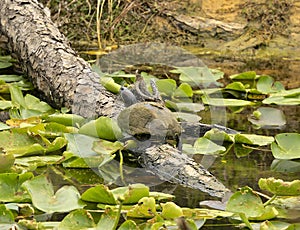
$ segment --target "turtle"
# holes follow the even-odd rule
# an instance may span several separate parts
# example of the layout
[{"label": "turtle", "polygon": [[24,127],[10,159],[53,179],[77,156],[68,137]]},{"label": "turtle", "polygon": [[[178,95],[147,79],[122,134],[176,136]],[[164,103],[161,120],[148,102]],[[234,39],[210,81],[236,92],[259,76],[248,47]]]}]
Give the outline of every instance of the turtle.
[{"label": "turtle", "polygon": [[172,140],[176,142],[181,132],[181,126],[176,117],[175,114],[165,107],[156,85],[152,78],[150,82],[152,92],[148,91],[146,84],[142,76],[137,73],[136,76],[136,81],[132,89],[123,87],[121,89],[121,97],[126,107],[120,112],[117,118],[118,124],[122,131],[140,141],[150,140],[153,141],[167,142]]}]

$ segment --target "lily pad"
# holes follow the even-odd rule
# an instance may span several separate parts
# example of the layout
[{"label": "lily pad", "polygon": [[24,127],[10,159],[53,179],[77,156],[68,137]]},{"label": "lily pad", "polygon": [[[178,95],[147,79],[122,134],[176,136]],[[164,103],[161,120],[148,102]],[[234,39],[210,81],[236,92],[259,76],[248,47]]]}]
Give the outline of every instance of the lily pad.
[{"label": "lily pad", "polygon": [[183,83],[178,86],[178,87],[174,92],[174,96],[177,97],[189,97],[189,98],[193,96],[193,91],[190,85],[186,83]]},{"label": "lily pad", "polygon": [[[253,112],[253,114],[254,114],[258,112],[260,114],[259,117],[255,117],[255,115],[252,116],[247,119],[253,124],[259,127],[269,127],[267,128],[276,127],[280,127],[286,124],[286,120],[283,112],[279,109],[267,107],[260,107],[258,110]],[[272,117],[272,119],[269,118]]]},{"label": "lily pad", "polygon": [[218,154],[222,153],[226,151],[226,148],[223,146],[218,145],[208,139],[204,137],[200,137],[202,138],[198,138],[194,144],[195,154]]},{"label": "lily pad", "polygon": [[133,208],[128,211],[127,215],[128,217],[139,218],[151,218],[155,216],[156,212],[156,208],[155,199],[152,197],[142,197],[138,202]]},{"label": "lily pad", "polygon": [[279,82],[274,82],[274,80],[271,76],[265,75],[261,76],[260,76],[257,82],[257,90],[261,92],[266,94],[271,93],[278,92],[284,90],[284,86]]},{"label": "lily pad", "polygon": [[5,110],[11,108],[12,106],[12,102],[11,101],[7,101],[1,100],[0,103],[0,108],[1,110]]},{"label": "lily pad", "polygon": [[183,216],[183,212],[181,208],[173,202],[168,202],[166,203],[162,203],[160,204],[162,208],[161,216],[165,219],[174,219]]},{"label": "lily pad", "polygon": [[286,90],[270,94],[270,97],[267,98],[262,101],[264,104],[268,104],[287,105],[299,105],[300,103],[300,88],[295,88],[297,89]]},{"label": "lily pad", "polygon": [[106,204],[110,204],[114,205],[117,203],[113,194],[109,189],[109,188],[104,185],[100,184],[102,185],[98,185],[87,190],[82,194],[81,199],[85,201],[101,203]]},{"label": "lily pad", "polygon": [[158,89],[162,96],[166,96],[171,97],[174,93],[177,86],[176,83],[176,81],[172,79],[159,79],[161,80],[157,80],[156,83]]},{"label": "lily pad", "polygon": [[300,158],[300,134],[296,133],[282,133],[277,135],[276,134],[275,139],[277,141],[272,143],[271,148],[273,156],[277,159],[287,159],[285,160],[291,159],[295,159]]},{"label": "lily pad", "polygon": [[92,215],[87,211],[82,209],[79,209],[71,212],[66,216],[64,218],[60,223],[58,227],[58,229],[63,230],[87,229],[91,229],[96,227],[96,225],[94,222]]},{"label": "lily pad", "polygon": [[15,224],[14,218],[15,220],[15,218],[12,211],[7,208],[4,204],[0,204],[0,229],[13,229],[13,225]]},{"label": "lily pad", "polygon": [[254,105],[254,103],[250,101],[243,100],[237,99],[232,99],[214,98],[209,98],[205,96],[202,96],[202,101],[205,105],[206,104],[214,106],[229,106],[236,107],[245,106]]},{"label": "lily pad", "polygon": [[23,183],[24,189],[25,187],[31,197],[33,205],[38,209],[47,213],[62,212],[68,212],[75,209],[82,209],[85,205],[80,200],[80,194],[77,189],[73,186],[62,186],[55,194],[52,183],[48,180],[46,176],[41,175],[34,178]]},{"label": "lily pad", "polygon": [[256,75],[256,72],[252,71],[247,71],[249,72],[245,72],[237,74],[236,74],[229,76],[230,79],[235,80],[254,80],[258,78],[259,76]]},{"label": "lily pad", "polygon": [[122,137],[122,132],[118,125],[116,121],[108,117],[101,117],[99,118],[91,121],[84,125],[79,129],[78,133],[100,138],[103,139],[114,141]]},{"label": "lily pad", "polygon": [[13,173],[4,173],[0,174],[0,201],[3,202],[13,202],[26,201],[30,200],[30,198],[28,194],[21,186],[25,181],[33,177],[33,174],[28,172],[28,173],[21,174]]},{"label": "lily pad", "polygon": [[234,138],[236,144],[237,143],[252,145],[264,146],[270,144],[274,141],[274,138],[270,136],[257,135],[253,134],[236,134]]},{"label": "lily pad", "polygon": [[263,190],[267,190],[272,193],[276,195],[283,196],[299,196],[300,194],[300,180],[296,180],[289,182],[284,181],[280,179],[276,179],[272,177],[273,178],[260,178],[260,179],[258,183],[259,187]]}]

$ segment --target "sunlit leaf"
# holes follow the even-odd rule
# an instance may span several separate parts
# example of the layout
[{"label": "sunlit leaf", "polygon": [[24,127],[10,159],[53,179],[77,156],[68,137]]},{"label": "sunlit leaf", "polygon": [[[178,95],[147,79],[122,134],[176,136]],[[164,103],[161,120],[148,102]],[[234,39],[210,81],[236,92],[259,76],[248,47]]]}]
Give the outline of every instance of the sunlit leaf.
[{"label": "sunlit leaf", "polygon": [[277,134],[275,137],[276,142],[272,142],[271,148],[273,156],[277,159],[295,159],[300,158],[300,134],[296,133],[280,133],[282,134]]},{"label": "sunlit leaf", "polygon": [[16,202],[28,200],[30,199],[29,195],[21,188],[22,183],[27,180],[33,177],[33,173],[16,174],[18,173],[3,173],[1,174],[0,175],[0,201],[5,202]]},{"label": "sunlit leaf", "polygon": [[54,122],[67,126],[80,126],[85,120],[83,117],[75,114],[53,114],[43,118],[48,122]]},{"label": "sunlit leaf", "polygon": [[106,89],[111,92],[116,94],[120,92],[121,86],[122,85],[117,84],[112,77],[106,77],[102,76],[104,77],[100,77],[100,82],[105,88]]},{"label": "sunlit leaf", "polygon": [[101,203],[106,204],[111,204],[115,205],[117,203],[113,194],[109,189],[109,188],[104,185],[100,184],[102,185],[97,185],[87,190],[82,194],[81,199],[85,201]]},{"label": "sunlit leaf", "polygon": [[183,216],[183,212],[181,208],[173,202],[168,202],[166,203],[162,203],[160,204],[162,208],[161,216],[166,219],[173,219],[177,218],[181,216]]},{"label": "sunlit leaf", "polygon": [[102,214],[100,219],[97,225],[96,230],[100,230],[104,229],[109,230],[115,230],[115,225],[116,227],[118,220],[119,222],[118,213],[108,208],[107,208],[103,214]]},{"label": "sunlit leaf", "polygon": [[119,230],[139,230],[139,229],[136,223],[132,220],[126,220],[126,221],[122,223],[118,229]]},{"label": "sunlit leaf", "polygon": [[270,178],[260,178],[259,182],[258,183],[259,187],[263,190],[267,190],[272,193],[276,195],[285,196],[299,196],[300,194],[300,180],[294,180],[290,182],[287,182],[280,179],[276,179],[272,177]]},{"label": "sunlit leaf", "polygon": [[205,96],[202,96],[202,102],[205,104],[216,106],[231,106],[235,107],[244,106],[253,105],[254,103],[250,101],[243,100],[237,99],[232,99],[214,98],[209,98]]},{"label": "sunlit leaf", "polygon": [[159,192],[151,192],[150,191],[149,196],[155,198],[155,200],[163,202],[163,201],[167,202],[165,201],[170,201],[174,200],[175,196],[170,194]]},{"label": "sunlit leaf", "polygon": [[237,74],[236,74],[229,76],[230,79],[235,80],[254,80],[259,77],[258,75],[257,77],[256,72],[252,71],[247,71],[249,72],[245,72]]},{"label": "sunlit leaf", "polygon": [[246,89],[243,83],[239,82],[234,82],[229,84],[224,88],[227,90],[232,90],[244,92],[246,91]]},{"label": "sunlit leaf", "polygon": [[7,101],[1,100],[0,103],[0,110],[4,110],[8,109],[12,107],[12,102],[11,101]]},{"label": "sunlit leaf", "polygon": [[235,143],[239,143],[243,144],[254,145],[262,146],[270,144],[274,141],[274,138],[270,136],[257,135],[253,134],[236,134],[234,137]]},{"label": "sunlit leaf", "polygon": [[192,97],[193,95],[193,91],[190,85],[186,83],[183,83],[178,86],[178,87],[174,92],[174,96],[177,97]]},{"label": "sunlit leaf", "polygon": [[216,128],[213,128],[205,133],[204,137],[212,141],[219,142],[234,142],[234,138],[233,135],[230,135],[225,132],[220,130]]},{"label": "sunlit leaf", "polygon": [[261,92],[266,94],[274,92],[276,92],[284,90],[284,86],[280,83],[278,82],[274,82],[274,79],[271,77],[267,75],[263,75],[265,76],[260,76],[257,82],[257,90]]},{"label": "sunlit leaf", "polygon": [[87,211],[82,209],[78,209],[76,210],[71,212],[66,216],[64,218],[60,223],[58,227],[58,229],[63,230],[68,230],[87,229],[91,229],[97,226],[95,225],[92,215]]},{"label": "sunlit leaf", "polygon": [[195,152],[195,154],[219,154],[226,151],[226,148],[223,146],[218,145],[206,138],[202,137],[200,138],[198,138],[194,144]]},{"label": "sunlit leaf", "polygon": [[17,165],[19,165],[27,167],[33,167],[31,166],[38,167],[42,167],[49,164],[54,164],[58,162],[58,161],[62,159],[62,156],[56,155],[50,155],[48,156],[36,156],[22,157],[16,158],[15,163]]},{"label": "sunlit leaf", "polygon": [[78,133],[96,137],[103,139],[114,141],[118,139],[122,136],[122,132],[115,121],[112,119],[108,117],[101,117],[99,118],[91,121],[84,125],[79,129]]},{"label": "sunlit leaf", "polygon": [[11,127],[7,125],[2,122],[0,122],[0,129],[1,131],[4,130],[10,129]]},{"label": "sunlit leaf", "polygon": [[158,89],[161,94],[167,96],[171,97],[174,93],[176,88],[176,81],[172,79],[159,79],[161,80],[157,80],[156,83]]},{"label": "sunlit leaf", "polygon": [[139,202],[133,208],[128,211],[127,215],[128,217],[143,218],[151,218],[155,216],[156,212],[155,199],[152,197],[144,197],[139,200]]},{"label": "sunlit leaf", "polygon": [[113,193],[113,194],[116,200],[122,200],[122,203],[125,204],[132,204],[136,203],[143,197],[148,197],[149,195],[149,187],[146,186],[142,184],[133,184],[126,187],[122,187],[116,188],[110,191]]},{"label": "sunlit leaf", "polygon": [[263,215],[264,211],[264,206],[261,199],[260,198],[253,190],[248,187],[244,187],[239,191],[234,193],[230,198],[228,202],[226,207],[226,211],[228,211],[236,213],[243,213],[245,214],[247,218],[252,217],[257,217]]},{"label": "sunlit leaf", "polygon": [[54,191],[52,183],[48,180],[46,176],[42,175],[33,178],[23,183],[23,185],[26,189],[30,195],[32,200],[33,205],[38,209],[47,213],[62,212],[68,212],[75,209],[79,209],[85,206],[80,200],[80,194],[77,189],[73,186],[64,186],[55,192]]}]

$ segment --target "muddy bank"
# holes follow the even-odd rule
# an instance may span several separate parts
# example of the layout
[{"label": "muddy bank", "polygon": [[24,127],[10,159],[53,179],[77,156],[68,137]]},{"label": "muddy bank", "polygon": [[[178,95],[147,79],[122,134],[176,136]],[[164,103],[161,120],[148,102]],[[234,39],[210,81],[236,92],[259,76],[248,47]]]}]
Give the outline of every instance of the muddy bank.
[{"label": "muddy bank", "polygon": [[[103,13],[99,21],[101,26],[97,29],[101,36],[101,44],[103,48],[112,45],[123,45],[141,42],[165,42],[183,46],[203,58],[206,64],[212,67],[221,67],[229,74],[250,69],[254,69],[269,74],[284,80],[286,85],[290,88],[300,86],[298,75],[299,71],[300,49],[300,0],[249,0],[245,1],[239,0],[184,0],[148,1],[144,0],[126,1],[113,1],[107,0],[103,6]],[[75,1],[66,1],[42,0],[43,3],[51,9],[52,17],[60,29],[69,39],[74,46],[83,49],[92,49],[97,47],[96,2],[83,0]]]}]

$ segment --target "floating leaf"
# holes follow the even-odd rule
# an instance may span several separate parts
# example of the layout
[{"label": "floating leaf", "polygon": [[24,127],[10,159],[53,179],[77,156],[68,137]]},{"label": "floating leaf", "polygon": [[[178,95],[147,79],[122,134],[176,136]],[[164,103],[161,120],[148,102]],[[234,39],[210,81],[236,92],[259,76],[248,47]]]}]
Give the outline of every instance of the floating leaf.
[{"label": "floating leaf", "polygon": [[280,159],[295,159],[300,158],[300,134],[296,133],[282,133],[275,136],[275,138],[276,142],[273,142],[271,146],[272,153],[275,158]]},{"label": "floating leaf", "polygon": [[77,127],[82,125],[81,124],[86,120],[83,117],[75,114],[51,114],[51,115],[44,117],[44,120],[48,122],[54,122],[67,126],[73,126]]},{"label": "floating leaf", "polygon": [[286,90],[270,94],[270,97],[267,98],[262,101],[264,104],[268,104],[287,105],[299,105],[300,103],[300,88],[295,88],[297,89]]},{"label": "floating leaf", "polygon": [[5,101],[1,100],[0,103],[0,108],[1,110],[5,110],[11,108],[12,106],[12,102],[10,101]]},{"label": "floating leaf", "polygon": [[14,165],[15,159],[14,155],[13,154],[9,154],[1,153],[0,151],[0,173],[7,171]]},{"label": "floating leaf", "polygon": [[243,83],[239,82],[235,82],[228,84],[225,88],[225,90],[233,90],[237,91],[246,92],[246,89]]},{"label": "floating leaf", "polygon": [[33,174],[28,172],[28,173],[21,174],[13,173],[4,173],[0,174],[0,201],[3,202],[14,202],[25,201],[30,199],[27,193],[21,187],[22,183],[27,180],[33,177]]},{"label": "floating leaf", "polygon": [[115,212],[109,208],[107,208],[103,214],[102,214],[100,219],[97,225],[96,230],[103,230],[101,229],[110,230],[115,230],[118,222],[119,221],[119,217],[117,212]]},{"label": "floating leaf", "polygon": [[156,83],[158,89],[161,94],[167,96],[171,97],[173,94],[176,88],[176,81],[172,79],[159,79],[161,80],[157,80]]},{"label": "floating leaf", "polygon": [[139,218],[150,218],[154,217],[156,213],[156,209],[155,200],[153,197],[144,197],[139,200],[139,202],[133,208],[128,211],[127,215],[128,217]]},{"label": "floating leaf", "polygon": [[117,84],[112,77],[106,77],[102,76],[104,77],[100,77],[100,82],[105,88],[106,89],[111,92],[116,94],[120,92],[121,86],[122,85]]},{"label": "floating leaf", "polygon": [[85,206],[80,200],[80,194],[77,189],[73,186],[62,186],[55,194],[54,191],[53,186],[46,176],[41,175],[34,178],[23,183],[23,185],[26,189],[30,195],[32,200],[33,205],[38,209],[47,213],[62,212],[68,212],[75,209],[79,209]]},{"label": "floating leaf", "polygon": [[60,223],[58,227],[58,229],[62,230],[89,229],[96,227],[96,225],[94,222],[92,215],[87,211],[82,209],[79,209],[71,212],[66,216],[64,218]]},{"label": "floating leaf", "polygon": [[113,193],[113,194],[116,200],[120,200],[121,199],[123,204],[132,204],[137,203],[142,197],[146,197],[149,196],[149,187],[146,186],[142,184],[133,184],[126,187],[122,187],[116,188],[110,191]]},{"label": "floating leaf", "polygon": [[231,135],[227,134],[227,133],[216,128],[212,128],[212,129],[206,132],[204,136],[206,138],[212,141],[219,142],[234,142],[234,137]]},{"label": "floating leaf", "polygon": [[193,91],[190,85],[186,83],[183,83],[178,86],[178,87],[174,92],[174,96],[177,97],[192,97],[193,95]]},{"label": "floating leaf", "polygon": [[218,145],[206,138],[202,137],[200,138],[198,138],[194,144],[195,152],[195,154],[219,154],[226,151],[226,148],[223,146]]},{"label": "floating leaf", "polygon": [[113,194],[109,189],[109,188],[104,185],[101,184],[94,187],[90,188],[83,193],[81,197],[81,199],[86,201],[93,202],[101,203],[106,204],[110,204],[114,205],[117,203]]},{"label": "floating leaf", "polygon": [[[286,120],[283,112],[279,109],[272,108],[266,107],[260,107],[259,109],[253,112],[253,116],[249,117],[248,120],[253,124],[259,127],[280,127],[286,124]],[[259,117],[258,117],[254,115],[258,113],[259,113]],[[272,119],[269,118],[272,117]]]},{"label": "floating leaf", "polygon": [[100,140],[95,141],[93,144],[93,150],[98,153],[101,154],[108,154],[110,155],[118,151],[119,150],[123,149],[124,147],[122,143],[117,141],[116,142],[112,142],[100,139]]},{"label": "floating leaf", "polygon": [[209,98],[205,96],[202,96],[202,102],[205,104],[216,106],[230,106],[234,107],[245,106],[254,105],[254,103],[249,101],[237,99],[232,99],[214,98]]},{"label": "floating leaf", "polygon": [[160,204],[162,208],[161,216],[166,219],[173,219],[177,218],[181,216],[183,216],[183,212],[181,208],[173,202],[168,202],[166,203],[162,203]]},{"label": "floating leaf", "polygon": [[276,179],[272,177],[270,178],[260,178],[259,182],[258,183],[259,187],[263,190],[267,190],[272,193],[276,195],[283,196],[299,196],[300,194],[300,180],[296,180],[289,182],[284,181],[280,179]]},{"label": "floating leaf", "polygon": [[118,229],[119,230],[139,230],[139,229],[136,223],[132,220],[126,220],[126,221],[122,223]]},{"label": "floating leaf", "polygon": [[267,75],[262,75],[264,76],[260,76],[257,82],[257,90],[261,92],[266,94],[274,92],[276,92],[284,90],[284,86],[280,83],[278,82],[274,82],[274,79],[271,77]]},{"label": "floating leaf", "polygon": [[278,213],[277,210],[275,210],[269,207],[265,208],[260,197],[250,188],[248,187],[242,187],[241,190],[233,194],[230,198],[228,202],[226,207],[226,211],[230,211],[236,213],[241,213],[245,214],[246,218],[251,219],[255,219],[259,220],[270,219],[274,218]]},{"label": "floating leaf", "polygon": [[12,211],[7,208],[4,204],[0,204],[0,229],[11,229],[15,228],[13,226],[15,223],[15,218]]},{"label": "floating leaf", "polygon": [[195,114],[188,113],[182,112],[175,112],[175,114],[178,120],[180,121],[184,121],[188,122],[193,123],[199,122],[202,118],[199,115]]},{"label": "floating leaf", "polygon": [[237,143],[252,145],[264,146],[270,144],[274,141],[274,138],[270,136],[257,135],[253,134],[236,134],[234,138],[236,144]]},{"label": "floating leaf", "polygon": [[256,72],[252,71],[247,71],[249,72],[245,72],[237,74],[236,74],[229,76],[230,79],[235,80],[254,80],[258,78],[259,76],[256,75]]},{"label": "floating leaf", "polygon": [[116,121],[108,117],[101,117],[99,118],[91,121],[84,125],[79,129],[78,133],[96,137],[103,139],[114,141],[122,137],[122,133],[120,128],[118,126]]},{"label": "floating leaf", "polygon": [[295,161],[291,160],[284,160],[274,159],[270,167],[272,171],[280,172],[291,173],[295,173],[300,172],[300,162]]}]

